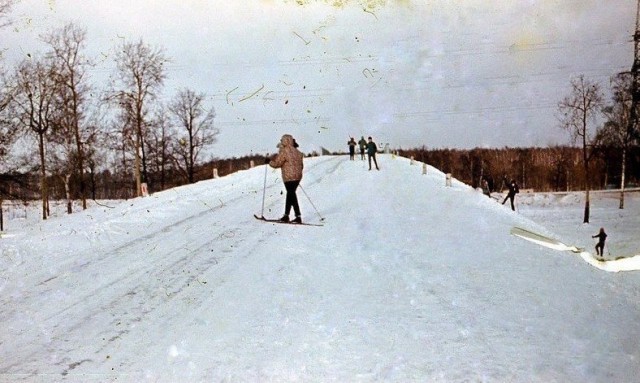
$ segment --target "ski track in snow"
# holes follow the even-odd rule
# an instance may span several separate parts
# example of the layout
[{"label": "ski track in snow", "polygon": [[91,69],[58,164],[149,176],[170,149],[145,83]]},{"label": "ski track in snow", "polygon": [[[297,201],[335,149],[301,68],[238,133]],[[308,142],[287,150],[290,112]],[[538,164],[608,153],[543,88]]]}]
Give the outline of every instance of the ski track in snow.
[{"label": "ski track in snow", "polygon": [[[445,187],[444,174],[430,167],[426,176],[406,159],[380,155],[381,171],[368,171],[365,162],[336,157],[307,158],[302,186],[326,219],[324,227],[281,225],[256,221],[251,215],[260,213],[264,167],[120,203],[112,209],[97,209],[42,223],[0,240],[2,254],[13,256],[1,286],[0,381],[396,381],[623,381],[638,374],[640,280],[637,273],[609,274],[596,271],[578,257],[545,249],[511,236],[508,229],[517,225],[549,236],[552,232],[454,180],[453,187]],[[278,170],[267,170],[265,217],[280,217],[285,200]],[[320,219],[301,190],[297,191],[305,220],[312,222]]]}]

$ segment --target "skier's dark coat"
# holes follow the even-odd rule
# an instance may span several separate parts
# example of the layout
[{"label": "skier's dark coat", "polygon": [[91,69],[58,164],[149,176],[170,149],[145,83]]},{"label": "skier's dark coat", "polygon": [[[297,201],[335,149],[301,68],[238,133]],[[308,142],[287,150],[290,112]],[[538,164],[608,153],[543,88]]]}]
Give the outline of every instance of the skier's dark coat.
[{"label": "skier's dark coat", "polygon": [[372,141],[367,143],[367,154],[371,156],[375,155],[377,152],[377,145],[375,144],[376,143]]},{"label": "skier's dark coat", "polygon": [[367,142],[364,137],[360,137],[362,138],[358,141],[358,144],[361,150],[364,151],[367,145]]},{"label": "skier's dark coat", "polygon": [[598,242],[595,247],[596,253],[598,255],[604,256],[604,251],[605,241],[607,237],[607,235],[604,230],[604,228],[601,228],[598,234],[597,234],[591,237],[594,238],[598,238]]},{"label": "skier's dark coat", "polygon": [[516,194],[519,193],[519,188],[515,180],[513,180],[508,184],[509,190],[507,195],[504,199],[502,203],[504,205],[507,200],[510,200],[511,207],[514,212],[515,210],[514,200]]}]

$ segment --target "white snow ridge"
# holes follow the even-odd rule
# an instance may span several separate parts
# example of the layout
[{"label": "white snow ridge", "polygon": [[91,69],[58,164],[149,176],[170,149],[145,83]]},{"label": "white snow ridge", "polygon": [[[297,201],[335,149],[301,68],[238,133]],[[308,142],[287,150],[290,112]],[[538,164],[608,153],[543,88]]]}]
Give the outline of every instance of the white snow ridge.
[{"label": "white snow ridge", "polygon": [[[305,222],[323,222],[323,227],[285,225],[257,221],[252,214],[276,218],[283,214],[284,198],[279,171],[267,170],[265,210],[261,213],[265,168],[261,167],[128,201],[95,203],[86,211],[43,221],[8,221],[0,243],[0,322],[0,382],[632,382],[640,375],[640,272],[606,273],[584,262],[582,255],[593,251],[592,235],[603,225],[607,230],[611,252],[629,255],[639,254],[640,198],[630,193],[624,210],[613,209],[608,198],[594,196],[591,225],[582,225],[578,204],[536,203],[541,196],[518,196],[518,213],[459,182],[445,187],[445,175],[430,166],[425,176],[421,166],[399,157],[380,155],[380,171],[369,171],[364,162],[329,156],[305,159],[305,174],[298,195]],[[585,249],[584,253],[560,252],[509,233],[514,226]]]}]

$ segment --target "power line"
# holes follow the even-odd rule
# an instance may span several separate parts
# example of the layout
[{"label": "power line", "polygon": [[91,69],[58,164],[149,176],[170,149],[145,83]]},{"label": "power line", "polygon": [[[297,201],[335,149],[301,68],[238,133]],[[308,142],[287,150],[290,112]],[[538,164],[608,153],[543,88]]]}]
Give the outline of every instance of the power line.
[{"label": "power line", "polygon": [[435,115],[441,116],[462,115],[475,115],[489,113],[502,113],[515,112],[539,110],[543,110],[557,108],[557,103],[539,103],[541,104],[523,105],[499,106],[485,107],[463,110],[430,110],[426,111],[404,112],[396,113],[392,116],[399,118],[416,117]]}]

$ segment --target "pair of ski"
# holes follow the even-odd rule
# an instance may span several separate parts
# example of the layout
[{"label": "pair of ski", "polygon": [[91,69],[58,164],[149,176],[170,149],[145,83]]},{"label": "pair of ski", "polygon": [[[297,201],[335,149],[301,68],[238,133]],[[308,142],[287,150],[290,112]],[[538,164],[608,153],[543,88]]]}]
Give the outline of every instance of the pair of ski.
[{"label": "pair of ski", "polygon": [[295,222],[288,222],[282,221],[279,219],[270,219],[266,218],[263,216],[259,216],[255,214],[254,213],[254,218],[261,221],[272,223],[286,224],[290,225],[309,226],[323,226],[322,224],[314,223],[303,222],[299,223]]},{"label": "pair of ski", "polygon": [[[254,218],[261,221],[265,222],[285,224],[305,226],[323,226],[322,224],[302,222],[291,222],[283,221],[279,219],[269,219],[264,216],[265,204],[265,200],[267,181],[267,173],[269,166],[265,166],[264,181],[262,197],[262,215],[260,216],[254,213]],[[309,200],[309,201],[316,211],[319,212],[315,206],[300,184],[299,186],[301,190],[302,190]],[[325,218],[320,217],[322,222]]]}]

